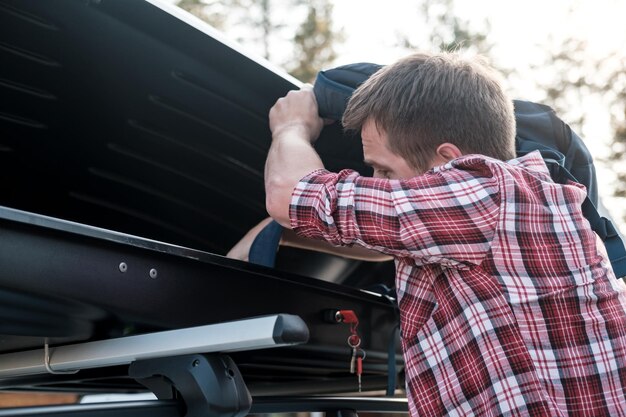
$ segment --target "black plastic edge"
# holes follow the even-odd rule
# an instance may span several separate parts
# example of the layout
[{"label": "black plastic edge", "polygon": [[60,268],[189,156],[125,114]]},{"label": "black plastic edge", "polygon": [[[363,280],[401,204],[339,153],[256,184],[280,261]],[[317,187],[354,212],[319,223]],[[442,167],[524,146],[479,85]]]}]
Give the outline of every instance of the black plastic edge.
[{"label": "black plastic edge", "polygon": [[278,344],[296,344],[308,342],[310,334],[308,327],[304,321],[299,316],[287,314],[278,314],[273,331],[273,339]]}]

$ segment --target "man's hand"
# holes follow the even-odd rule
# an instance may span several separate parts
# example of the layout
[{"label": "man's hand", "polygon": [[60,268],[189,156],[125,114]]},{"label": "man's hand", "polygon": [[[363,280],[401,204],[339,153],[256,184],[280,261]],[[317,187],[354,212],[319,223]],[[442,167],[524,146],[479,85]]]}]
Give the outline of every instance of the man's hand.
[{"label": "man's hand", "polygon": [[301,90],[290,91],[285,97],[279,99],[271,109],[269,115],[269,123],[273,138],[276,139],[283,135],[295,133],[300,136],[305,137],[312,143],[317,139],[324,125],[324,121],[318,116],[318,109],[316,100],[311,85],[303,85]]}]

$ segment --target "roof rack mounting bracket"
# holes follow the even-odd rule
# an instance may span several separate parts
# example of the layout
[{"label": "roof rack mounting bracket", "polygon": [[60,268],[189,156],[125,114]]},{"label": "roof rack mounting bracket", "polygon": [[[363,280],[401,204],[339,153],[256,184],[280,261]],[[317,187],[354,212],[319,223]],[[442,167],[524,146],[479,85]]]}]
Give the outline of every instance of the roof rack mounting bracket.
[{"label": "roof rack mounting bracket", "polygon": [[252,403],[252,399],[243,379],[236,365],[229,356],[221,354],[202,355],[198,354],[142,360],[131,363],[129,370],[129,376],[148,388],[161,400],[177,400],[183,402],[186,410],[184,417],[199,417],[203,416],[220,417],[243,417],[249,413]]},{"label": "roof rack mounting bracket", "polygon": [[339,409],[335,410],[331,410],[326,412],[326,417],[358,417],[358,414],[356,410],[352,409]]}]

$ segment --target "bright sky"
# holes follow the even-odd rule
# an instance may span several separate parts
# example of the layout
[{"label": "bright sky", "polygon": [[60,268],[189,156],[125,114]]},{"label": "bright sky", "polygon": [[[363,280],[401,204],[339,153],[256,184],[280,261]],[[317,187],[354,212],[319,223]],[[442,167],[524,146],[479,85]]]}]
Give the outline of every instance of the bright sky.
[{"label": "bright sky", "polygon": [[[457,15],[471,21],[479,21],[486,18],[491,22],[491,40],[502,48],[498,54],[504,63],[525,63],[535,58],[537,53],[551,35],[561,36],[572,32],[589,41],[590,51],[598,57],[617,47],[626,48],[626,32],[623,21],[626,14],[626,2],[618,0],[526,0],[522,2],[506,0],[480,0],[464,1],[456,0]],[[403,51],[396,47],[397,33],[416,34],[421,30],[416,24],[419,12],[416,0],[389,0],[384,3],[374,0],[335,0],[334,7],[337,27],[342,27],[347,35],[346,48],[340,59],[349,62],[370,58],[391,61],[403,55]]]}]

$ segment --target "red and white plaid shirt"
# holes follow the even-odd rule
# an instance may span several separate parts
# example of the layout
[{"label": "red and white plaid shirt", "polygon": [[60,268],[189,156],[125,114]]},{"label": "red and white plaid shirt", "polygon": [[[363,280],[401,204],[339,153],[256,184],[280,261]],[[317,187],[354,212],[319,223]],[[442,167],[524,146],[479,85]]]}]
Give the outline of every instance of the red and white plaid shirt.
[{"label": "red and white plaid shirt", "polygon": [[410,180],[388,180],[363,177],[348,169],[335,174],[321,169],[304,177],[293,192],[290,213],[293,230],[303,236],[325,240],[336,245],[358,244],[396,257],[396,285],[400,314],[410,412],[412,416],[626,416],[626,290],[596,246],[596,238],[580,209],[586,193],[583,186],[554,184],[538,152],[506,163],[478,155],[465,156]]}]

